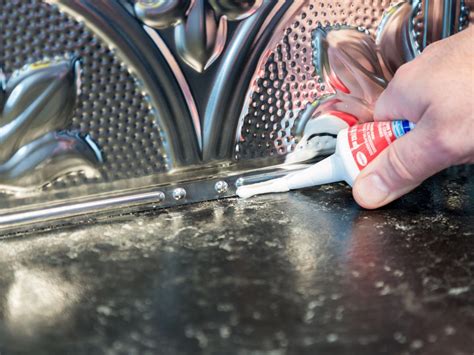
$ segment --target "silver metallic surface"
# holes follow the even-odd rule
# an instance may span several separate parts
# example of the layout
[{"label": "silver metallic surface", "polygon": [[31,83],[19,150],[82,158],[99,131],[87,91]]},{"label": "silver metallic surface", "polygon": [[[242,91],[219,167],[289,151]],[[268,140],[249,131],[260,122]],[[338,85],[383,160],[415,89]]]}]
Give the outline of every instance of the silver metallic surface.
[{"label": "silver metallic surface", "polygon": [[0,108],[0,192],[12,194],[38,189],[65,175],[75,173],[91,178],[100,176],[98,167],[102,161],[101,153],[93,140],[88,136],[82,137],[77,133],[62,131],[69,126],[77,95],[80,91],[80,64],[77,59],[69,60],[44,61],[31,64],[14,73],[4,81],[0,88],[3,97]]},{"label": "silver metallic surface", "polygon": [[177,188],[173,190],[172,195],[174,200],[179,201],[185,199],[187,194],[185,189],[181,188]]},{"label": "silver metallic surface", "polygon": [[160,51],[162,53],[171,69],[182,92],[190,113],[199,147],[202,151],[202,131],[197,106],[188,83],[179,65],[170,50],[157,31],[155,31],[151,28],[145,25],[144,28],[147,33],[154,42]]},{"label": "silver metallic surface", "polygon": [[52,226],[79,224],[84,220],[90,221],[95,220],[99,221],[111,215],[124,214],[146,210],[150,210],[194,203],[201,201],[235,196],[236,188],[244,184],[252,184],[280,177],[294,171],[305,169],[309,165],[299,164],[283,165],[263,169],[251,170],[244,172],[230,172],[225,176],[225,180],[210,178],[201,181],[183,182],[178,185],[172,182],[163,187],[153,186],[141,189],[127,189],[122,185],[115,186],[117,191],[112,195],[106,192],[88,197],[76,196],[65,201],[58,200],[55,204],[50,204],[39,209],[32,202],[30,206],[18,208],[11,208],[0,216],[0,224],[1,236],[15,235],[27,231],[31,231],[32,224],[37,229],[48,229]]},{"label": "silver metallic surface", "polygon": [[34,210],[26,211],[16,214],[10,215],[8,214],[0,216],[0,225],[4,225],[19,224],[33,220],[37,222],[44,222],[52,219],[64,217],[77,216],[93,211],[97,213],[103,210],[114,208],[132,207],[136,205],[144,204],[148,203],[153,204],[158,204],[164,201],[165,197],[164,192],[158,191],[156,192],[141,193],[114,197],[105,197],[99,200],[74,203],[67,205],[56,206],[45,210]]},{"label": "silver metallic surface", "polygon": [[[260,181],[298,167],[291,165],[321,157],[334,149],[335,136],[341,128],[371,118],[374,102],[400,65],[414,58],[429,44],[465,28],[472,17],[473,2],[458,0],[429,1],[425,0],[402,1],[324,0],[315,1],[265,0],[232,1],[228,0],[113,0],[109,1],[77,0],[7,0],[0,3],[0,183],[0,231],[49,221],[54,224],[83,213],[116,213],[115,198],[138,208],[150,208],[150,201],[140,198],[145,194],[160,191],[171,198],[154,205],[160,207],[230,196],[235,192],[235,181]],[[177,200],[171,197],[176,189],[185,189],[186,195]]]},{"label": "silver metallic surface", "polygon": [[221,181],[216,182],[215,187],[216,192],[220,194],[227,192],[229,187],[226,181],[221,180]]},{"label": "silver metallic surface", "polygon": [[136,0],[134,8],[136,14],[146,25],[158,29],[165,29],[169,27],[175,27],[174,34],[177,52],[184,62],[196,71],[201,73],[207,70],[223,52],[227,40],[228,28],[228,21],[242,20],[255,13],[263,0],[238,1],[196,0],[171,0],[167,1],[157,0]]}]

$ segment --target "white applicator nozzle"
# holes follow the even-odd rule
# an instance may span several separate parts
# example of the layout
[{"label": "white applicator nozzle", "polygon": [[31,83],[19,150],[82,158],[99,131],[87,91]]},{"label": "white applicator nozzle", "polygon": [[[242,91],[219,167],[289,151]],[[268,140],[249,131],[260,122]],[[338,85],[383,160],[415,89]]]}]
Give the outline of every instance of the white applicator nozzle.
[{"label": "white applicator nozzle", "polygon": [[338,135],[335,154],[304,170],[292,173],[282,178],[252,185],[238,187],[237,192],[238,196],[245,198],[260,194],[281,192],[341,181],[345,181],[352,186],[360,171],[375,158],[394,141],[414,129],[414,124],[405,120],[397,120],[388,122],[371,122],[354,126],[349,129],[343,129]]},{"label": "white applicator nozzle", "polygon": [[291,190],[315,186],[339,181],[344,179],[344,171],[340,168],[343,168],[339,158],[337,155],[333,155],[306,169],[292,173],[284,177],[271,180],[260,183],[242,186],[237,189],[237,195],[242,198],[248,198],[257,195],[270,193],[287,192]]},{"label": "white applicator nozzle", "polygon": [[284,192],[288,192],[289,188],[284,178],[278,178],[267,181],[263,182],[254,184],[242,186],[237,189],[237,195],[242,198],[249,198],[256,195],[271,193]]}]

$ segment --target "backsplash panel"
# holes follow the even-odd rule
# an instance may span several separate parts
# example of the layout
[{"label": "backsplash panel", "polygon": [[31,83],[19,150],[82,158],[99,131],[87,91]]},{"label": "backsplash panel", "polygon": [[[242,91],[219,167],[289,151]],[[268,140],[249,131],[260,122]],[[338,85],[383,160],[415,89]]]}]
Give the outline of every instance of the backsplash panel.
[{"label": "backsplash panel", "polygon": [[140,209],[159,208],[234,195],[236,186],[244,180],[260,181],[293,170],[332,152],[337,132],[346,126],[370,119],[375,101],[400,65],[412,59],[431,43],[464,29],[472,20],[472,1],[406,1],[320,0],[316,1],[252,0],[242,1],[186,0],[4,0],[0,7],[0,233],[12,233],[36,227],[47,228],[80,220]]}]

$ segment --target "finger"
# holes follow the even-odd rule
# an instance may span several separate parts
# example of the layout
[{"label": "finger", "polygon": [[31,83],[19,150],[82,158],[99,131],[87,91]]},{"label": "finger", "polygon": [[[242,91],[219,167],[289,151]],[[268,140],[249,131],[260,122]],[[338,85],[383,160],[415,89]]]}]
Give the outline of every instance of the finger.
[{"label": "finger", "polygon": [[429,177],[449,166],[453,163],[452,155],[448,149],[443,148],[444,144],[435,138],[427,125],[422,122],[411,132],[394,142],[384,151],[368,166],[363,170],[355,182],[353,192],[354,197],[361,207],[371,209],[378,208],[391,202],[412,190]]},{"label": "finger", "polygon": [[385,90],[379,97],[375,105],[374,112],[374,120],[379,121],[384,121],[406,119],[417,123],[423,115],[428,105],[427,100],[421,94],[426,92],[422,86],[424,81],[421,76],[425,74],[419,68],[421,61],[416,58],[414,61],[406,64],[399,68]]},{"label": "finger", "polygon": [[379,97],[375,105],[374,112],[374,121],[386,121],[400,119],[404,118],[405,114],[404,109],[397,103],[402,100],[396,92],[396,89],[394,89],[393,84],[389,84],[389,85],[385,90]]}]

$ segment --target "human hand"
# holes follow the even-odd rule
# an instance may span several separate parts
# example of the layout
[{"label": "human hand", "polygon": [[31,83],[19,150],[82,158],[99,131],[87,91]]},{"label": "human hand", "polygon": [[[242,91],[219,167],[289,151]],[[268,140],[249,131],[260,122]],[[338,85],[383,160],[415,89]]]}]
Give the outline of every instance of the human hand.
[{"label": "human hand", "polygon": [[375,121],[385,121],[397,119],[407,119],[417,124],[413,131],[397,140],[386,149],[368,166],[361,172],[354,185],[353,196],[361,206],[369,209],[378,208],[391,202],[412,190],[429,177],[449,166],[474,162],[474,25],[451,37],[428,46],[419,57],[399,68],[394,77],[376,103],[374,117]]}]

